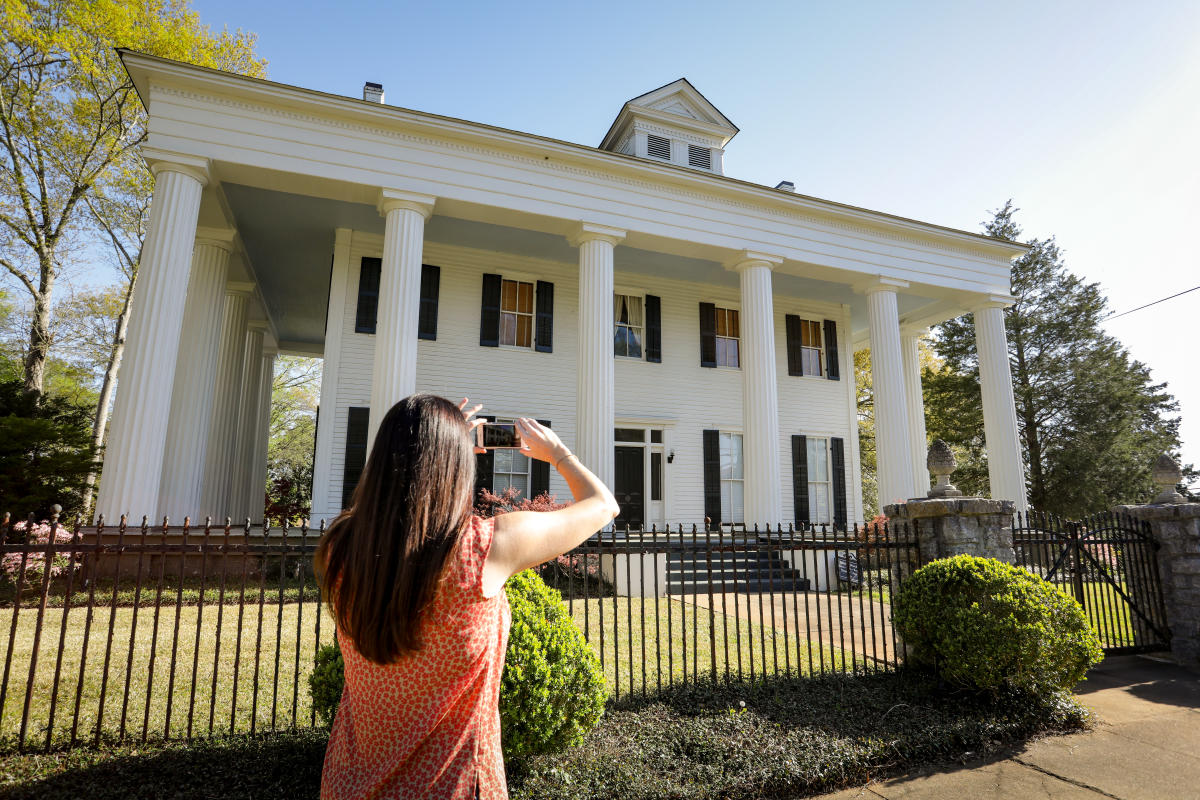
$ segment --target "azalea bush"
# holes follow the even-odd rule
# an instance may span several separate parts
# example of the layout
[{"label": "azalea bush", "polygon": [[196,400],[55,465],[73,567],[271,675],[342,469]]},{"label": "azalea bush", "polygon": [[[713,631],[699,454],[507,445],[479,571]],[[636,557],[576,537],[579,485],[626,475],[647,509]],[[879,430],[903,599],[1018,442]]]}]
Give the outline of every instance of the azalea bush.
[{"label": "azalea bush", "polygon": [[[27,553],[6,553],[0,556],[0,577],[10,591],[17,591],[40,583],[44,579],[47,562],[46,546],[52,543],[56,545],[69,545],[73,537],[71,530],[60,524],[44,521],[40,523],[20,522],[13,524],[5,540],[8,544],[25,544],[42,549],[33,549]],[[60,551],[50,554],[49,565],[50,579],[64,575],[78,563],[78,554]]]}]

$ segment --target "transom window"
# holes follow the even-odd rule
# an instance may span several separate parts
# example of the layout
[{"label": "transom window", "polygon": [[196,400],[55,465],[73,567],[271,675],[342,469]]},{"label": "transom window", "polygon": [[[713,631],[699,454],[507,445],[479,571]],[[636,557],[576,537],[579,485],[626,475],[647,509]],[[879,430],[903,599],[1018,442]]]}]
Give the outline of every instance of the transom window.
[{"label": "transom window", "polygon": [[500,345],[528,348],[533,346],[534,313],[534,283],[504,279],[501,285]]},{"label": "transom window", "polygon": [[715,311],[716,353],[716,362],[718,366],[732,367],[736,368],[740,366],[739,350],[740,332],[739,311],[734,309],[726,309],[717,307]]},{"label": "transom window", "polygon": [[742,434],[735,433],[719,432],[721,489],[721,507],[725,522],[744,523],[744,482],[743,439]]},{"label": "transom window", "polygon": [[820,322],[811,320],[800,320],[802,375],[822,376],[823,372],[822,366],[824,362],[823,355],[822,327]]},{"label": "transom window", "polygon": [[640,296],[618,294],[614,296],[614,356],[642,359],[643,355],[644,327],[643,298]]},{"label": "transom window", "polygon": [[[522,497],[528,497],[530,485],[530,459],[521,453],[519,449],[500,448],[490,451],[493,455],[493,492],[499,494],[511,486],[519,490]],[[497,423],[513,424],[516,420],[504,419],[496,419]]]},{"label": "transom window", "polygon": [[832,472],[829,462],[830,455],[829,440],[825,438],[806,437],[808,485],[809,519],[813,524],[833,524],[832,491]]}]

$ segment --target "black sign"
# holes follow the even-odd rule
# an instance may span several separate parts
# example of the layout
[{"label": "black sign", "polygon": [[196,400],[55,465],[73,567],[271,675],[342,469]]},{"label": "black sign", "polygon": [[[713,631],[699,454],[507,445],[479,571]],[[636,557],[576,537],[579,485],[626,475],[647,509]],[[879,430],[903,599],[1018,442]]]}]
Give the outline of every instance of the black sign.
[{"label": "black sign", "polygon": [[839,551],[837,555],[837,569],[839,581],[849,583],[853,585],[861,585],[861,579],[859,563],[857,554],[847,551]]}]

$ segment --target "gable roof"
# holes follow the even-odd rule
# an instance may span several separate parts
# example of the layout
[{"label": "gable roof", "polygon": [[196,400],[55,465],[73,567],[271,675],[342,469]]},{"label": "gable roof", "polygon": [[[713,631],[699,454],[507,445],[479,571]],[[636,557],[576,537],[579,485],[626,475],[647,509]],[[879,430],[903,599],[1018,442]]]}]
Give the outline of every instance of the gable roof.
[{"label": "gable roof", "polygon": [[672,122],[697,129],[707,134],[721,137],[723,146],[740,131],[733,123],[685,78],[681,78],[626,101],[599,145],[600,149],[611,149],[616,141],[635,115],[654,117],[669,115]]}]

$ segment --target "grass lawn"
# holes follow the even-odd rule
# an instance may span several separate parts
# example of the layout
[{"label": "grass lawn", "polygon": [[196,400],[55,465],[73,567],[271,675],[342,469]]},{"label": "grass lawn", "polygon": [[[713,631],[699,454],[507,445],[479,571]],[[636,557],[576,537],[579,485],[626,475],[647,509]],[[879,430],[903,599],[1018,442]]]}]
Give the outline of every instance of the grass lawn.
[{"label": "grass lawn", "polygon": [[[333,637],[333,622],[319,602],[246,604],[239,620],[238,605],[163,604],[156,616],[154,607],[123,605],[93,609],[89,635],[87,609],[52,607],[45,609],[32,685],[28,683],[39,609],[22,607],[18,614],[14,649],[0,715],[0,749],[11,749],[21,730],[29,684],[26,740],[30,746],[44,747],[51,722],[53,743],[70,742],[77,701],[80,714],[75,736],[89,741],[99,727],[105,738],[123,733],[136,739],[179,737],[191,730],[197,735],[307,726],[313,721],[306,682],[317,647],[317,621],[320,616],[320,643],[329,644]],[[652,599],[618,597],[571,602],[573,616],[603,660],[605,674],[614,699],[711,676],[734,679],[808,668],[809,659],[830,669],[854,668],[853,658],[839,649],[798,641],[796,636],[742,619],[673,599]],[[0,631],[10,629],[12,608],[0,610]]]},{"label": "grass lawn", "polygon": [[[868,781],[922,765],[993,753],[1040,733],[1076,730],[1087,725],[1087,712],[1072,701],[1014,694],[995,700],[937,691],[926,679],[906,673],[887,672],[869,675],[771,680],[749,684],[683,686],[654,698],[622,701],[612,708],[581,746],[561,755],[537,757],[522,765],[509,764],[510,791],[514,800],[553,798],[646,800],[671,797],[699,800],[801,797]],[[192,743],[127,744],[40,754],[10,755],[0,760],[0,798],[45,800],[131,798],[317,798],[325,738],[320,730],[305,730],[271,735],[226,737]]]}]

